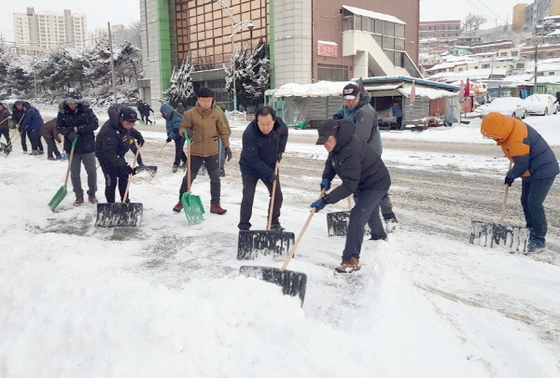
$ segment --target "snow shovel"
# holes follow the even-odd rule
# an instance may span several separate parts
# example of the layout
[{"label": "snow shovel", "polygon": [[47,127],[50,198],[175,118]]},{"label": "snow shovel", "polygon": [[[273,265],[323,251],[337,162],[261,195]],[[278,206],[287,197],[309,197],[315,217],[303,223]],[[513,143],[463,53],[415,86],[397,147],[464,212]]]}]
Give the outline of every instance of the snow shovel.
[{"label": "snow shovel", "polygon": [[[240,231],[238,238],[238,250],[237,259],[242,260],[255,259],[259,254],[268,255],[281,256],[288,252],[295,239],[294,233],[290,232],[281,232],[271,230],[275,194],[277,185],[276,179],[272,186],[268,220],[267,226],[266,230],[254,231]],[[278,160],[275,165],[275,175],[278,176]]]},{"label": "snow shovel", "polygon": [[[271,267],[253,266],[240,266],[240,274],[250,277],[256,278],[281,286],[284,295],[298,296],[300,299],[302,307],[304,300],[306,290],[307,278],[306,274],[298,272],[286,270],[288,264],[294,255],[297,248],[313,216],[316,212],[316,208],[312,208],[306,222],[303,227],[287,257],[283,265],[280,269]],[[320,198],[325,194],[323,189],[319,198]]]},{"label": "snow shovel", "polygon": [[[495,223],[472,220],[471,227],[471,233],[469,243],[479,245],[485,247],[489,247],[504,246],[518,252],[526,252],[528,242],[530,235],[530,231],[528,228],[519,226],[505,225],[503,223],[505,216],[506,206],[509,188],[509,185],[506,184],[503,198],[501,214],[499,223]],[[511,170],[512,162],[510,161],[509,169]]]},{"label": "snow shovel", "polygon": [[181,196],[181,200],[188,224],[192,225],[200,223],[204,221],[203,215],[205,211],[199,196],[194,195],[190,192],[191,186],[191,166],[192,168],[191,159],[191,140],[188,136],[185,130],[184,135],[187,146],[187,157],[188,161],[187,180],[187,191]]},{"label": "snow shovel", "polygon": [[[129,174],[128,182],[121,203],[115,203],[97,204],[97,214],[96,227],[135,227],[139,226],[143,213],[143,204],[127,202],[129,190],[131,182],[132,174]],[[132,168],[134,169],[136,164],[137,159],[140,148],[138,148],[134,159]]]},{"label": "snow shovel", "polygon": [[2,143],[0,143],[0,150],[3,156],[6,157],[10,154],[13,148],[13,144],[21,134],[17,132],[17,128],[12,134],[10,137],[10,141],[6,144]]},{"label": "snow shovel", "polygon": [[327,213],[327,220],[328,236],[346,236],[347,232],[348,223],[352,206],[352,202],[350,196],[348,196],[348,206],[349,210],[347,211],[335,212]]},{"label": "snow shovel", "polygon": [[140,166],[136,167],[136,175],[149,175],[150,177],[154,177],[157,172],[157,166],[147,166],[143,165],[145,166]]},{"label": "snow shovel", "polygon": [[55,208],[60,204],[67,194],[67,182],[68,180],[74,153],[75,147],[78,140],[78,136],[72,141],[71,148],[70,157],[68,161],[68,165],[64,183],[57,192],[49,203],[48,205],[50,209],[54,212]]}]

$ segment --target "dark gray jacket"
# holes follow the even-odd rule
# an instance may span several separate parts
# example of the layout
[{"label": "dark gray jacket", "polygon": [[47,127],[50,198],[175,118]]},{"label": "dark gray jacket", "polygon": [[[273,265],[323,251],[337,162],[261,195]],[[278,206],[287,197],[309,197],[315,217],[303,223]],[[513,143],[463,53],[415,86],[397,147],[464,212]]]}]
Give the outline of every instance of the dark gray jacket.
[{"label": "dark gray jacket", "polygon": [[353,108],[349,108],[345,106],[338,110],[333,116],[334,119],[348,119],[354,122],[356,126],[356,135],[362,140],[370,145],[378,155],[382,155],[382,144],[377,119],[377,113],[370,103],[371,97],[368,92],[364,90],[360,94],[360,99],[357,105]]},{"label": "dark gray jacket", "polygon": [[390,176],[382,160],[380,155],[375,152],[372,147],[361,140],[355,133],[355,127],[354,123],[348,120],[338,120],[339,128],[338,132],[336,136],[337,143],[334,149],[329,154],[322,177],[331,181],[337,174],[343,183],[330,192],[327,199],[327,203],[335,203],[347,197],[352,194],[358,193],[363,190],[388,190],[391,183]]}]

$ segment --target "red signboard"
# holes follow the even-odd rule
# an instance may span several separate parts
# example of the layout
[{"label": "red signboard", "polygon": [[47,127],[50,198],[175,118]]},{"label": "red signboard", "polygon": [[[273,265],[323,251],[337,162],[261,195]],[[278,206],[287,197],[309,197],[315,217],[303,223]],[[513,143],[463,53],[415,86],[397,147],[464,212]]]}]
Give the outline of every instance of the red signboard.
[{"label": "red signboard", "polygon": [[338,55],[338,46],[336,43],[319,41],[318,44],[318,55],[322,56],[337,57]]}]

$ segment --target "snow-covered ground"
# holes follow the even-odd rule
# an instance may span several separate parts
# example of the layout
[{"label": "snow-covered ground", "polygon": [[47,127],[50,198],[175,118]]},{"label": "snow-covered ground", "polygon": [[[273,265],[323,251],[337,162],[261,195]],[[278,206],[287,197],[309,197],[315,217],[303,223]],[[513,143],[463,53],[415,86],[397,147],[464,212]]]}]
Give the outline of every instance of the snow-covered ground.
[{"label": "snow-covered ground", "polygon": [[[204,223],[189,227],[183,214],[172,213],[182,176],[171,172],[168,166],[171,148],[164,153],[165,164],[157,155],[165,138],[160,127],[143,133],[147,141],[143,159],[149,164],[159,163],[159,171],[153,179],[136,178],[131,187],[131,201],[144,203],[144,217],[138,229],[100,229],[95,227],[96,207],[90,204],[72,207],[73,195],[69,182],[69,194],[53,214],[47,205],[64,180],[66,164],[22,154],[18,141],[11,155],[0,162],[0,377],[418,377],[559,377],[560,369],[560,267],[507,251],[473,246],[464,241],[423,233],[404,224],[385,241],[364,241],[361,272],[349,276],[333,274],[345,239],[326,237],[325,210],[314,216],[288,269],[307,273],[308,285],[304,306],[300,307],[298,299],[282,295],[279,287],[239,275],[239,267],[248,263],[237,261],[237,226],[241,189],[237,165],[241,145],[238,137],[232,139],[234,158],[226,167],[228,174],[222,181],[222,206],[229,210],[225,216],[206,214]],[[285,183],[282,224],[297,235],[309,213],[308,204],[315,200],[321,173],[320,169],[301,180],[309,183],[306,190]],[[419,132],[382,132],[382,139],[493,144],[479,134],[480,119],[468,124]],[[394,166],[422,165],[429,169],[441,164],[453,164],[460,170],[488,167],[490,158],[447,154],[448,162],[418,157],[419,152],[385,150],[384,159]],[[528,118],[551,145],[560,146],[560,115]],[[322,161],[327,155],[320,145],[289,142],[285,159],[296,156]],[[254,229],[264,228],[268,196],[260,184],[255,200],[253,219]],[[198,177],[192,189],[209,209],[209,183],[207,175]],[[282,260],[261,258],[248,264],[281,267]],[[103,203],[103,177],[98,176],[98,196]],[[316,134],[315,130],[296,130],[292,134]],[[237,132],[246,125],[236,123],[233,127]]]}]

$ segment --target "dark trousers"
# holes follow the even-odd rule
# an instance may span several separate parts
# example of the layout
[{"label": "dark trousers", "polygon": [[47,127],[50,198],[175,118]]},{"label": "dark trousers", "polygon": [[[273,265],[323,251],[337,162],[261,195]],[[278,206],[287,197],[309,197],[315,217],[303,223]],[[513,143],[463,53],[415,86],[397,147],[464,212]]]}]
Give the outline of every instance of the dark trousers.
[{"label": "dark trousers", "polygon": [[389,219],[393,217],[394,216],[392,208],[392,203],[388,194],[387,192],[383,197],[380,202],[381,212],[385,219]]},{"label": "dark trousers", "polygon": [[[130,150],[135,156],[138,149],[136,143],[132,143],[134,144],[130,145]],[[139,152],[137,159],[137,165],[143,165],[143,161],[140,153]]]},{"label": "dark trousers", "polygon": [[40,134],[40,129],[32,129],[34,130],[29,130],[28,129],[27,134],[30,140],[31,146],[32,151],[36,151],[43,150],[42,145],[40,142],[41,135]]},{"label": "dark trousers", "polygon": [[107,203],[115,203],[115,191],[118,183],[119,194],[120,192],[121,201],[123,200],[126,189],[128,182],[129,176],[126,172],[118,170],[114,166],[105,164],[101,162],[99,162],[105,177],[105,195]]},{"label": "dark trousers", "polygon": [[387,192],[387,190],[364,190],[354,196],[356,202],[350,213],[347,231],[347,236],[342,258],[346,261],[353,257],[359,258],[364,236],[364,227],[367,222],[372,233],[381,236],[386,235],[380,216],[379,211],[380,202],[382,198]]},{"label": "dark trousers", "polygon": [[47,146],[47,156],[50,157],[54,157],[58,158],[60,157],[60,153],[57,147],[55,140],[52,138],[45,138],[45,139]]},{"label": "dark trousers", "polygon": [[402,130],[402,117],[396,117],[396,121],[398,126],[398,130]]},{"label": "dark trousers", "polygon": [[8,145],[10,144],[9,129],[10,128],[1,128],[0,131],[0,138],[2,135],[4,136],[6,140]]},{"label": "dark trousers", "polygon": [[27,140],[26,140],[28,136],[28,132],[27,130],[23,130],[20,132],[22,149],[25,152],[27,152]]},{"label": "dark trousers", "polygon": [[[216,204],[220,202],[221,184],[219,176],[219,171],[218,154],[208,157],[191,156],[191,186],[194,181],[202,164],[204,163],[210,178],[210,182],[211,204]],[[180,200],[182,196],[187,190],[187,173],[184,177],[180,188],[179,199]]]},{"label": "dark trousers", "polygon": [[[239,229],[249,229],[251,226],[250,220],[252,213],[255,192],[258,179],[246,176],[242,176],[243,188],[243,194],[240,211],[240,216]],[[272,210],[272,224],[279,224],[279,218],[283,200],[283,196],[280,184],[278,180],[275,192],[274,201],[274,206]],[[272,195],[272,189],[273,183],[267,180],[261,180],[267,188],[271,197]],[[268,214],[270,217],[270,204],[269,202]]]},{"label": "dark trousers", "polygon": [[555,179],[555,177],[540,179],[522,180],[522,186],[521,201],[526,221],[526,227],[531,229],[531,237],[533,237],[544,240],[547,232],[547,225],[546,216],[544,210],[543,203]]},{"label": "dark trousers", "polygon": [[185,142],[185,138],[179,137],[174,139],[175,147],[175,157],[173,165],[178,166],[182,163],[186,163],[187,159],[186,155],[183,150]]}]

